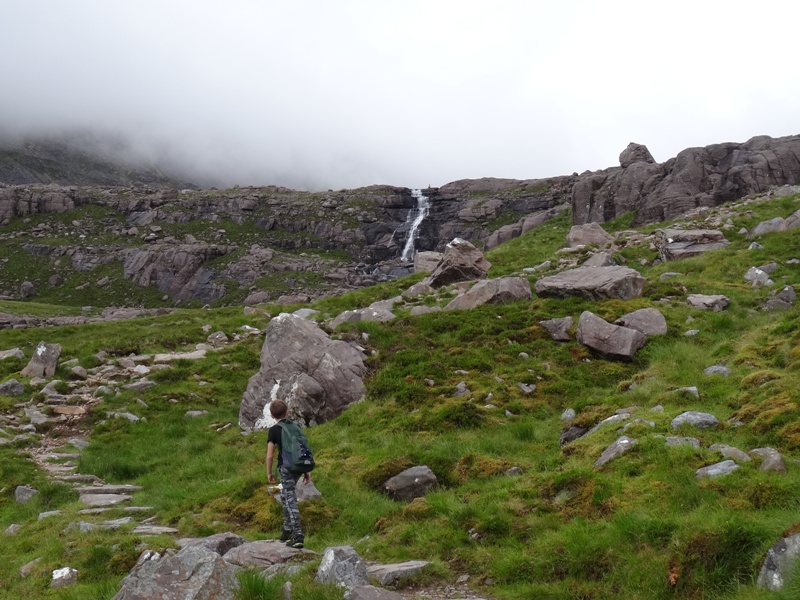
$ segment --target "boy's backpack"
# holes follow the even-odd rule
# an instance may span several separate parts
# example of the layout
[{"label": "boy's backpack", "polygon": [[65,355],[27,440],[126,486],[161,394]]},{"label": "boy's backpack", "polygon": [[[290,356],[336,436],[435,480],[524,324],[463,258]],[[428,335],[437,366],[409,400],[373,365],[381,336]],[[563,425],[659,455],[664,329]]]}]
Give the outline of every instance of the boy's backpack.
[{"label": "boy's backpack", "polygon": [[285,420],[278,423],[281,427],[281,444],[282,464],[292,473],[296,475],[308,473],[314,469],[315,465],[315,461],[307,439],[304,433],[300,427],[292,421]]}]

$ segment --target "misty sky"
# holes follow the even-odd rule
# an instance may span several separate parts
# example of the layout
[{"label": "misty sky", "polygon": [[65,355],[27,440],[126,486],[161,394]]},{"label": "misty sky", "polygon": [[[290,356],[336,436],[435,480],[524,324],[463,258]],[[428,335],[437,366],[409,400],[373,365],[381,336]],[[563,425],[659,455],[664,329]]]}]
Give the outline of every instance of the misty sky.
[{"label": "misty sky", "polygon": [[153,156],[169,156],[227,184],[278,184],[303,189],[335,189],[380,183],[411,187],[437,186],[457,179],[485,177],[538,178],[617,166],[619,154],[630,141],[645,143],[659,163],[687,147],[746,140],[756,135],[782,136],[800,133],[800,73],[796,59],[800,2],[767,0],[757,3],[734,0],[611,1],[327,0],[0,0],[0,129],[37,133],[89,127],[124,133]]}]

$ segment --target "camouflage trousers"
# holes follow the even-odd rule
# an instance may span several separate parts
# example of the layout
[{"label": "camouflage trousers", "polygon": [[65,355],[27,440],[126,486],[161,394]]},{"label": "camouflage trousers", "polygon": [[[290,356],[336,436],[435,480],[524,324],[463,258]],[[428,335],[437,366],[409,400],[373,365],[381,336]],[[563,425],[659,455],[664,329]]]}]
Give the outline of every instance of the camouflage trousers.
[{"label": "camouflage trousers", "polygon": [[281,466],[279,471],[282,485],[283,530],[291,530],[293,535],[297,536],[302,535],[296,490],[297,481],[296,476],[291,473],[285,467]]}]

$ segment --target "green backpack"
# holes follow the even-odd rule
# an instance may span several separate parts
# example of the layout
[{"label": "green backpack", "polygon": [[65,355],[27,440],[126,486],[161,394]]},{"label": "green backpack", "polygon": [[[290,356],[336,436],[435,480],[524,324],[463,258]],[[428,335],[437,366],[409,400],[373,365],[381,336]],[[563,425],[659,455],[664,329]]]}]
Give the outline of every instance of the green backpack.
[{"label": "green backpack", "polygon": [[293,474],[298,475],[308,473],[314,469],[315,465],[315,461],[307,439],[304,433],[300,427],[292,421],[285,420],[278,423],[281,427],[281,444],[282,464]]}]

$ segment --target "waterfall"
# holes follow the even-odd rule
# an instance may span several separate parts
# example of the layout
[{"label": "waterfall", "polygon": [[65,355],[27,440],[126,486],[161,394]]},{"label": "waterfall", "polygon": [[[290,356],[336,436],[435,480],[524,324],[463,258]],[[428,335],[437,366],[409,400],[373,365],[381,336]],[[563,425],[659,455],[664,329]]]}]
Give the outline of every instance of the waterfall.
[{"label": "waterfall", "polygon": [[[409,262],[413,258],[415,251],[415,244],[419,228],[422,222],[428,214],[429,208],[429,198],[423,195],[420,189],[413,189],[410,194],[417,200],[416,215],[409,229],[407,239],[401,255],[401,262]],[[409,221],[413,211],[409,211]]]}]

